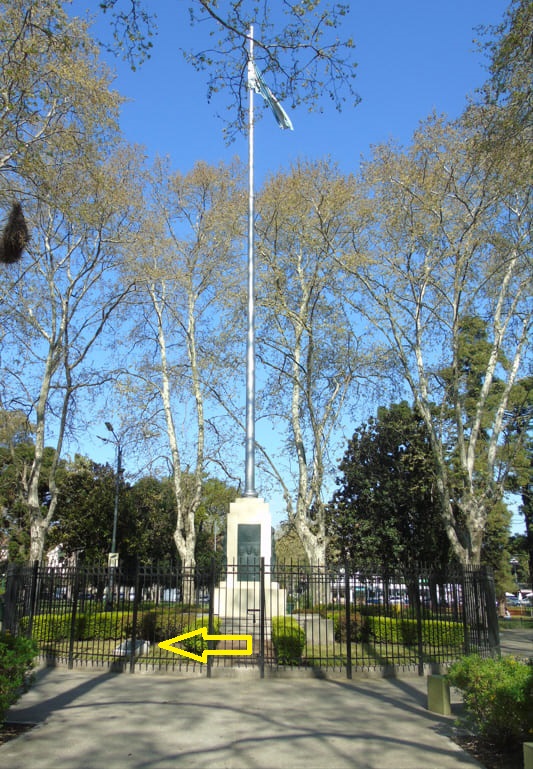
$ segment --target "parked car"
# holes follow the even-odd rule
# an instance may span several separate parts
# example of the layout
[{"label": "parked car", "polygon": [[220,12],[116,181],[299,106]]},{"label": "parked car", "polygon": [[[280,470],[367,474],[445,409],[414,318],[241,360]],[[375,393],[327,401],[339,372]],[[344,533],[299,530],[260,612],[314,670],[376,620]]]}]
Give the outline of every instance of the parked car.
[{"label": "parked car", "polygon": [[506,603],[508,607],[520,607],[529,605],[528,599],[517,596],[512,595],[510,596],[506,596]]}]

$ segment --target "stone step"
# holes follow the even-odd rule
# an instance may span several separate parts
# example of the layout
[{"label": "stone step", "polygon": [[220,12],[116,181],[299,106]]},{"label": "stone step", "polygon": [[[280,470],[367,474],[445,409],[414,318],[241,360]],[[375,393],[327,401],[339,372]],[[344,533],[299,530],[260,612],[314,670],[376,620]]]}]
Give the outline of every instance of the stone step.
[{"label": "stone step", "polygon": [[[243,667],[256,666],[260,659],[261,655],[261,640],[259,636],[249,632],[239,631],[233,628],[223,630],[223,634],[241,635],[245,634],[252,635],[252,655],[238,655],[218,656],[214,658],[214,664],[218,666],[229,667]],[[234,651],[247,648],[245,641],[231,640],[226,641],[219,641],[216,646],[217,650],[230,650]],[[265,640],[263,645],[264,655],[266,660],[272,659],[274,655],[274,651],[272,643],[270,639],[270,633],[265,635]]]},{"label": "stone step", "polygon": [[[255,639],[260,637],[261,624],[258,615],[254,615],[247,617],[224,618],[221,622],[220,627],[220,634],[243,635],[250,635]],[[264,626],[265,630],[265,638],[270,640],[271,634],[271,620],[265,618]]]}]

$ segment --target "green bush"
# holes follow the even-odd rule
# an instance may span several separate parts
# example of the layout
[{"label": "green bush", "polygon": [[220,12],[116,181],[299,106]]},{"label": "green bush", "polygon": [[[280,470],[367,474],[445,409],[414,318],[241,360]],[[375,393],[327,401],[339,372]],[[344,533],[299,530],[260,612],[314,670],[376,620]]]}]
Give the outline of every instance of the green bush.
[{"label": "green bush", "polygon": [[[34,640],[41,642],[50,641],[60,641],[70,637],[72,614],[65,612],[56,614],[52,613],[37,615],[33,616],[32,627],[32,636]],[[75,636],[78,637],[82,635],[85,622],[85,615],[79,614],[76,619],[75,632]],[[21,633],[26,634],[29,626],[29,617],[22,617],[20,624]]]},{"label": "green bush", "polygon": [[26,680],[26,676],[33,666],[34,659],[37,653],[37,648],[34,641],[21,636],[15,637],[8,634],[0,634],[0,726],[4,723],[5,715],[8,709],[19,697]]},{"label": "green bush", "polygon": [[430,645],[458,649],[462,649],[464,644],[464,628],[461,622],[435,620],[422,620],[422,640],[425,645]]},{"label": "green bush", "polygon": [[462,691],[467,716],[466,723],[474,729],[476,733],[498,746],[506,746],[520,739],[526,738],[533,724],[533,665],[521,662],[512,657],[494,658],[483,658],[478,655],[470,655],[454,663],[447,675],[450,684]]},{"label": "green bush", "polygon": [[[127,636],[128,621],[132,615],[128,612],[106,612],[84,613],[76,613],[74,628],[74,641],[91,639],[104,640],[112,639],[118,640]],[[70,638],[72,621],[72,614],[68,612],[59,614],[49,613],[34,616],[32,624],[32,637],[41,643],[62,641]],[[24,617],[21,621],[21,632],[26,634],[29,623],[29,617]]]},{"label": "green bush", "polygon": [[[137,619],[137,637],[155,643],[171,638],[207,624],[207,619],[199,617],[196,621],[191,613],[171,612],[167,609],[139,612]],[[123,612],[101,612],[77,613],[74,626],[74,640],[121,640],[131,636],[133,615],[131,611]],[[66,612],[59,614],[48,613],[34,616],[32,626],[32,637],[40,643],[53,643],[70,639],[72,620],[72,613]],[[26,633],[29,625],[29,617],[21,619],[21,633]],[[201,637],[198,643],[203,643]],[[192,639],[193,645],[196,639]]]},{"label": "green bush", "polygon": [[[370,616],[366,618],[370,634],[374,636],[376,643],[398,643],[407,646],[415,646],[418,642],[418,623],[416,619]],[[462,648],[464,640],[464,630],[461,623],[453,622],[444,622],[436,620],[421,620],[422,642],[424,646],[444,647],[458,649]]]},{"label": "green bush", "polygon": [[272,639],[278,663],[288,665],[300,663],[302,654],[306,641],[306,637],[305,633],[296,620],[289,616],[272,617]]},{"label": "green bush", "polygon": [[167,640],[179,634],[183,631],[182,615],[176,616],[177,615],[169,616],[168,611],[148,610],[150,611],[144,611],[138,615],[138,623],[137,636],[148,641],[152,644]]},{"label": "green bush", "polygon": [[[371,635],[369,617],[362,615],[359,611],[350,615],[350,640],[353,642],[368,642]],[[346,642],[347,637],[346,630],[346,614],[343,610],[330,615],[334,623],[334,636],[336,641],[341,642]]]},{"label": "green bush", "polygon": [[84,621],[79,625],[79,633],[76,638],[78,640],[109,640],[107,639],[119,640],[127,637],[129,622],[132,616],[130,612],[96,612],[85,615]]},{"label": "green bush", "polygon": [[[198,634],[181,642],[184,649],[189,652],[198,655],[202,655],[205,650],[208,649],[208,643],[201,634]],[[186,626],[180,633],[186,633],[209,626],[206,618],[200,617]],[[220,621],[218,617],[215,617],[213,621],[213,634],[218,634],[220,627]]]},{"label": "green bush", "polygon": [[367,618],[371,633],[376,643],[401,643],[401,629],[397,620],[389,617],[375,616],[370,616]]}]

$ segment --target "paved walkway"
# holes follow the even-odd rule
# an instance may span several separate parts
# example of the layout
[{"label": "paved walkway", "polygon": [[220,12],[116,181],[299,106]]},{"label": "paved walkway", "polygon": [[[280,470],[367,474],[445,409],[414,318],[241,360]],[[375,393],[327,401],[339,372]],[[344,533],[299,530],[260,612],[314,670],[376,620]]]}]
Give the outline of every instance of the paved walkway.
[{"label": "paved walkway", "polygon": [[[255,677],[214,678],[151,674],[113,674],[48,668],[39,673],[36,683],[9,712],[9,721],[36,723],[37,727],[0,747],[1,769],[171,769],[462,769],[481,766],[452,741],[455,715],[461,708],[460,697],[452,692],[452,717],[439,716],[427,710],[427,680],[416,676],[397,679],[364,678],[323,680],[300,677],[259,680]],[[533,646],[533,630],[502,631],[502,652],[530,656]]]},{"label": "paved walkway", "polygon": [[390,679],[319,680],[307,678],[278,679],[236,678],[197,678],[152,674],[104,674],[48,669],[10,711],[9,721],[38,723],[36,728],[0,747],[1,769],[225,769],[463,769],[480,766],[451,740],[454,717],[439,716],[427,710],[426,680],[422,678]]},{"label": "paved walkway", "polygon": [[518,627],[500,630],[500,643],[502,654],[514,655],[519,658],[528,658],[533,659],[533,628],[525,628],[519,625]]}]

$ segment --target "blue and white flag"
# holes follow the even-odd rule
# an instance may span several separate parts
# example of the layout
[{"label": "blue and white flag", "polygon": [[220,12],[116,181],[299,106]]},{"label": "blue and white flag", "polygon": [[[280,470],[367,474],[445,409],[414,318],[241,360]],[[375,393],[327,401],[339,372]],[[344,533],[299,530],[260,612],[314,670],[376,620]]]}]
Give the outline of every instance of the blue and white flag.
[{"label": "blue and white flag", "polygon": [[288,115],[265,82],[261,74],[253,62],[249,60],[248,67],[248,86],[263,97],[269,105],[280,128],[293,130],[293,125]]}]

